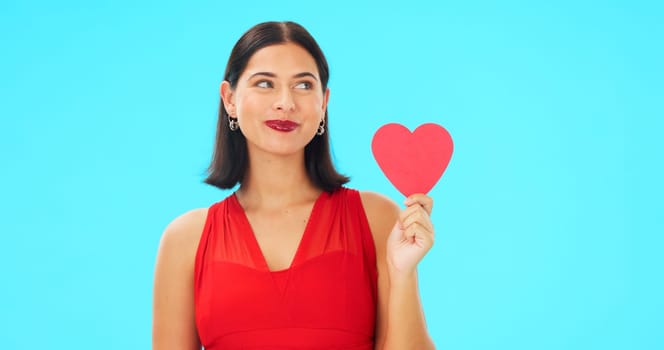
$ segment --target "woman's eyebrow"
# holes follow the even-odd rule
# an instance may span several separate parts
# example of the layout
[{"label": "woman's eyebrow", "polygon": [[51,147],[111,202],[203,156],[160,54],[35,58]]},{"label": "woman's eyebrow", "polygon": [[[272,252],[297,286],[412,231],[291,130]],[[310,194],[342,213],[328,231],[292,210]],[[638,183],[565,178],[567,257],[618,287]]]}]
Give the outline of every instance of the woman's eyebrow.
[{"label": "woman's eyebrow", "polygon": [[[271,78],[275,78],[278,76],[274,73],[270,72],[257,72],[253,74],[247,79],[251,79],[257,76],[266,76]],[[317,77],[314,74],[310,72],[302,72],[297,74],[296,74],[292,77],[295,78],[300,78],[305,77],[307,76],[312,78],[317,81],[318,81]]]},{"label": "woman's eyebrow", "polygon": [[276,78],[276,74],[269,72],[258,72],[253,74],[247,79],[251,79],[255,77],[256,76],[260,76],[260,75],[269,77],[274,78]]},{"label": "woman's eyebrow", "polygon": [[317,81],[319,81],[318,80],[314,74],[309,72],[301,72],[303,73],[299,73],[293,76],[293,78],[301,78],[307,76],[311,77],[312,78]]}]

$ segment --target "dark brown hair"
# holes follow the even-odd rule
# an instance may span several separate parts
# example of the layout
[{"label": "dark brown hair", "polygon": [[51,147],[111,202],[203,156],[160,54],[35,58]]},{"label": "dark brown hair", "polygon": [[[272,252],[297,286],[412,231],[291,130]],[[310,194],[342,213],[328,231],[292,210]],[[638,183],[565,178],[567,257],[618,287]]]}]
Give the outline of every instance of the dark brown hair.
[{"label": "dark brown hair", "polygon": [[[314,39],[305,28],[295,22],[264,22],[253,27],[243,34],[234,47],[229,58],[224,76],[224,80],[228,81],[232,89],[236,87],[239,78],[254,53],[260,49],[271,45],[287,43],[294,43],[307,50],[316,62],[324,93],[326,89],[329,77],[329,72],[327,62],[320,48]],[[223,100],[220,100],[215,147],[211,163],[207,170],[208,176],[203,182],[222,189],[229,189],[242,182],[248,166],[248,153],[245,136],[239,131],[231,131],[228,122],[228,114],[224,107]],[[328,117],[326,109],[325,118],[326,132],[322,135],[316,135],[309,144],[305,145],[304,157],[305,167],[309,177],[316,186],[325,191],[331,192],[348,182],[349,178],[338,173],[335,169],[330,155]]]}]

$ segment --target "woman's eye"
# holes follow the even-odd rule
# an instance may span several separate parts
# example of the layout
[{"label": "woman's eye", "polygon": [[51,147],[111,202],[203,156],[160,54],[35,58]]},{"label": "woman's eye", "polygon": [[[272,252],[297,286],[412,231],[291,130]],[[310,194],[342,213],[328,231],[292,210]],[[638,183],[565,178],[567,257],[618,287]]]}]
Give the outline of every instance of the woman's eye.
[{"label": "woman's eye", "polygon": [[303,89],[307,90],[312,88],[312,83],[308,82],[301,82],[296,85],[297,90],[298,89]]},{"label": "woman's eye", "polygon": [[269,88],[273,85],[268,81],[262,80],[264,81],[259,81],[256,85],[257,87],[264,88]]}]

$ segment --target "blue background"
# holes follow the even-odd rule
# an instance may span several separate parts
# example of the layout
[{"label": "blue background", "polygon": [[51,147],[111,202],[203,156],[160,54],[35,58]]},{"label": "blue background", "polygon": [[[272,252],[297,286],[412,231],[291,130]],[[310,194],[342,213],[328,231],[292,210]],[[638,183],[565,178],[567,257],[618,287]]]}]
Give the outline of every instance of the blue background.
[{"label": "blue background", "polygon": [[0,3],[0,349],[144,349],[150,346],[153,266],[160,236],[167,223],[188,209],[208,206],[229,194],[201,183],[211,155],[218,103],[218,88],[232,44],[252,25],[267,20],[294,20],[306,26],[322,46],[331,66],[330,127],[335,157],[340,170],[352,176],[351,187],[383,193],[400,203],[403,199],[384,177],[370,153],[371,136],[383,123],[398,122],[412,128],[431,121],[445,126],[455,140],[455,153],[446,174],[430,194],[435,198],[436,246],[421,264],[421,292],[430,331],[439,349],[664,349],[664,278],[661,165],[664,89],[663,6],[654,1],[556,1],[375,2],[159,1],[9,1]]}]

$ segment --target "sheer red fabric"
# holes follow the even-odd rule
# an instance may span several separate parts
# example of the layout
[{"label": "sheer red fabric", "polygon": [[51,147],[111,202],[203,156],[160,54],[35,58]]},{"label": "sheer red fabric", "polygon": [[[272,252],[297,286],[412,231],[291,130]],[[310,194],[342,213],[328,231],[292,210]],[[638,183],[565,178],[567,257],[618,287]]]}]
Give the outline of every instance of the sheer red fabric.
[{"label": "sheer red fabric", "polygon": [[196,325],[202,345],[208,350],[263,349],[338,349],[368,350],[374,348],[375,317],[377,304],[377,277],[375,247],[359,194],[356,190],[342,188],[332,193],[323,192],[315,202],[306,227],[290,267],[280,271],[270,271],[246,216],[236,197],[232,195],[210,207],[196,256],[194,278]]}]

